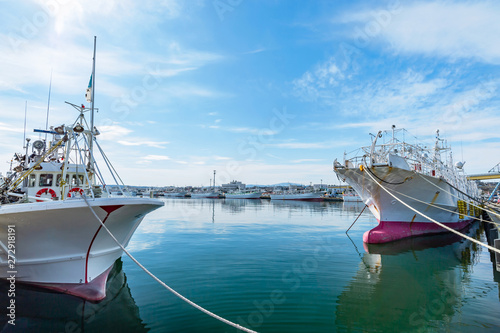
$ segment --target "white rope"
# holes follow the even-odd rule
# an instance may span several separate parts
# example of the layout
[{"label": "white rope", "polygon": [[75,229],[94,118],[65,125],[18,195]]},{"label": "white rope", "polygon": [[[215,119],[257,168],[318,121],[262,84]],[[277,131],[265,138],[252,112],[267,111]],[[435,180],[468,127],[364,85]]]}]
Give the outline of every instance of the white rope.
[{"label": "white rope", "polygon": [[[446,193],[460,200],[463,198],[460,198],[460,197],[433,183],[424,177],[420,173],[416,172],[415,173],[430,184],[441,190]],[[490,214],[499,215],[499,213],[492,210],[489,210],[492,209],[492,208],[490,204],[486,204],[489,209],[486,208],[475,205],[472,201],[468,203],[475,207],[479,208],[485,211]],[[498,227],[500,226],[496,223],[492,221],[483,221],[485,222],[494,224]],[[474,200],[479,201],[478,199],[474,199]],[[449,183],[445,181],[445,182],[449,184]]]},{"label": "white rope", "polygon": [[[422,200],[416,198],[403,193],[393,189],[391,190],[399,195],[400,195],[420,203],[426,204],[431,207],[438,209],[457,215],[463,215],[468,217],[474,220],[480,221],[480,219],[474,216],[473,216],[466,214],[461,214],[458,212],[442,207],[439,206],[435,204],[426,202]],[[487,221],[483,220],[483,222],[493,224],[498,227],[500,227],[500,225],[497,223],[493,221]],[[456,198],[460,199],[462,199],[457,196],[456,196],[449,192],[443,189],[443,192],[445,192]],[[475,207],[486,211],[489,212],[489,210],[483,208],[472,204],[472,206],[476,206]],[[430,182],[430,184],[435,185],[438,189],[442,189],[441,188]],[[428,179],[423,178],[426,180]]]},{"label": "white rope", "polygon": [[155,280],[161,285],[168,290],[178,297],[192,306],[214,318],[238,329],[245,332],[254,333],[258,333],[221,317],[207,310],[188,299],[177,292],[162,281],[153,274],[147,269],[127,251],[124,247],[114,236],[98,216],[90,205],[85,196],[82,196],[89,208],[93,214],[110,236],[128,257],[138,265],[145,272]]},{"label": "white rope", "polygon": [[497,253],[500,253],[500,249],[497,249],[487,244],[485,244],[473,238],[459,232],[433,219],[421,212],[420,212],[404,202],[393,194],[387,189],[374,179],[374,177],[369,173],[371,172],[367,172],[370,178],[381,187],[384,191],[408,208],[427,219],[433,222],[441,227],[475,243],[479,245],[487,248]]}]

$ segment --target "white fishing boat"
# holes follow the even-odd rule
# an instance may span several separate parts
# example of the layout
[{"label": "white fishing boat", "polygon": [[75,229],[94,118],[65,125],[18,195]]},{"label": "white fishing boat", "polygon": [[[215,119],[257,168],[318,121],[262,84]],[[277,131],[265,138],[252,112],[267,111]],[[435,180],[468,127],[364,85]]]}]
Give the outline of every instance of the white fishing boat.
[{"label": "white fishing boat", "polygon": [[[26,139],[25,153],[15,155],[16,164],[13,174],[3,179],[3,184],[0,188],[0,278],[15,278],[16,282],[32,284],[78,296],[90,300],[99,300],[105,297],[106,279],[114,263],[122,254],[122,249],[112,238],[101,224],[100,219],[122,246],[126,246],[146,214],[162,206],[163,202],[155,199],[130,197],[122,184],[116,184],[120,189],[121,197],[113,197],[102,175],[106,171],[116,179],[117,175],[96,139],[99,132],[93,125],[93,90],[90,108],[70,104],[80,113],[74,123],[37,131],[52,137],[50,141],[37,140],[30,146],[30,139]],[[100,170],[96,158],[104,161],[109,170]],[[90,111],[90,126],[85,117],[86,111]]]},{"label": "white fishing boat", "polygon": [[185,197],[187,192],[164,192],[164,197]]},{"label": "white fishing boat", "polygon": [[[370,146],[362,147],[358,150],[359,154],[352,156],[344,156],[343,165],[335,159],[334,170],[341,179],[352,186],[379,222],[378,226],[364,234],[363,241],[367,243],[382,243],[424,234],[444,232],[448,231],[420,214],[421,213],[455,230],[460,230],[469,224],[473,215],[479,215],[479,211],[471,203],[479,197],[476,184],[466,178],[461,161],[454,165],[450,147],[439,136],[438,130],[434,146],[430,148],[421,144],[410,144],[403,139],[412,137],[404,129],[398,130],[393,126],[392,131],[379,131]],[[406,204],[416,210],[409,209]]]},{"label": "white fishing boat", "polygon": [[218,192],[209,191],[205,192],[195,192],[191,193],[191,198],[220,198],[221,196],[222,195]]},{"label": "white fishing boat", "polygon": [[248,191],[243,191],[228,193],[225,194],[225,198],[228,199],[260,199],[262,192],[260,191],[250,191],[246,190]]},{"label": "white fishing boat", "polygon": [[280,192],[276,193],[272,193],[270,196],[271,200],[292,200],[313,201],[323,201],[325,197],[325,196],[324,192]]},{"label": "white fishing boat", "polygon": [[224,194],[217,189],[216,190],[215,184],[215,180],[216,170],[214,170],[213,183],[214,184],[209,187],[211,188],[201,188],[198,190],[191,193],[191,198],[224,198]]},{"label": "white fishing boat", "polygon": [[346,202],[362,202],[362,200],[360,196],[353,190],[346,190],[342,195],[343,201]]}]

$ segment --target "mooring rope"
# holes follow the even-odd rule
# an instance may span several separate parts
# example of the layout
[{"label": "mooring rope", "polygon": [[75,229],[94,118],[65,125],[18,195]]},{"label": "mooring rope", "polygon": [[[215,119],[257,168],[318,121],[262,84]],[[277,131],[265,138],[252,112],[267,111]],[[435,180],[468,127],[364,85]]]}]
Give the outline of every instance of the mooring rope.
[{"label": "mooring rope", "polygon": [[485,244],[473,238],[461,233],[460,232],[441,223],[435,220],[421,212],[420,212],[409,205],[400,199],[383,186],[372,177],[370,173],[366,172],[375,183],[376,183],[387,193],[402,204],[411,210],[422,216],[432,222],[447,230],[456,234],[475,243],[479,245],[487,248],[495,252],[500,254],[500,250],[487,244]]},{"label": "mooring rope", "polygon": [[357,221],[367,207],[366,203],[362,210],[354,221],[351,225],[346,231],[346,235],[348,232]]},{"label": "mooring rope", "polygon": [[230,321],[215,314],[198,305],[185,297],[170,287],[162,281],[141,264],[138,260],[133,257],[125,248],[114,236],[103,222],[98,216],[93,209],[89,203],[85,195],[82,196],[82,197],[93,214],[110,236],[128,257],[134,262],[145,272],[165,288],[181,299],[189,304],[194,307],[210,316],[220,321],[236,328],[242,331],[252,333],[257,333],[257,332]]},{"label": "mooring rope", "polygon": [[[400,195],[417,202],[425,204],[431,207],[457,215],[463,215],[469,217],[474,220],[480,221],[480,219],[474,216],[473,216],[466,214],[461,214],[458,212],[439,206],[435,204],[424,201],[408,195],[398,191],[394,189],[391,190],[399,195]],[[498,227],[500,227],[500,225],[494,221],[490,221],[482,220],[483,222],[493,224]],[[443,189],[443,192],[447,193],[456,198],[461,199],[457,196],[456,196],[449,192]],[[471,205],[473,206],[482,209],[488,212],[490,211],[482,207],[479,207],[473,204]],[[441,189],[442,188],[435,186],[439,189]]]},{"label": "mooring rope", "polygon": [[[438,185],[433,183],[424,177],[419,173],[417,173],[420,177],[432,185],[446,193],[458,199],[462,199],[456,195],[439,186]],[[492,210],[491,209],[490,211],[491,207],[487,202],[486,204],[489,209],[475,205],[474,203],[470,203],[473,207],[479,208],[486,211],[486,212],[490,214],[499,215],[499,213]],[[443,180],[444,182],[458,191],[467,196],[471,199],[476,201],[479,202],[480,200],[472,197],[458,189],[447,181]],[[498,227],[500,226],[496,223],[492,221],[483,221],[485,222],[494,224]]]}]

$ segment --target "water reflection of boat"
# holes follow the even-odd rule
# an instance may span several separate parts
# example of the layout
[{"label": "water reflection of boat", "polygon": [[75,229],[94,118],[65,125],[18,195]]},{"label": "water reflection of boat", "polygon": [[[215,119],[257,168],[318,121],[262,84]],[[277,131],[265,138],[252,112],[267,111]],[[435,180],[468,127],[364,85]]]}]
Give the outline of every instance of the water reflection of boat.
[{"label": "water reflection of boat", "polygon": [[221,202],[221,206],[222,210],[227,210],[231,212],[232,213],[242,213],[247,209],[251,207],[253,209],[262,209],[262,205],[261,200],[249,199],[242,199],[238,200],[225,200]]},{"label": "water reflection of boat", "polygon": [[346,211],[357,212],[357,213],[361,212],[361,211],[365,205],[362,202],[358,201],[346,201],[342,203],[343,210]]},{"label": "water reflection of boat", "polygon": [[270,196],[271,200],[277,200],[310,201],[323,201],[324,197],[324,192],[278,192],[276,193],[272,193]]},{"label": "water reflection of boat", "polygon": [[1,311],[0,326],[3,332],[128,332],[148,332],[140,317],[139,310],[131,294],[126,277],[122,269],[122,261],[118,258],[108,277],[106,296],[101,302],[93,302],[65,294],[52,292],[48,290],[28,285],[16,284],[15,298],[16,310],[15,326],[8,324],[9,317],[6,316],[6,305],[9,301],[7,290],[8,290],[7,280],[0,283],[0,299]]},{"label": "water reflection of boat", "polygon": [[[338,297],[336,313],[336,322],[338,330],[355,331],[377,331],[381,332],[392,331],[412,331],[443,330],[442,324],[453,321],[453,317],[460,314],[460,309],[464,303],[466,282],[472,266],[477,260],[474,244],[464,239],[456,239],[451,235],[426,236],[385,244],[365,244],[365,248],[368,252],[363,254],[357,273],[349,284]],[[479,238],[481,231],[479,223],[475,223],[468,232],[469,236]]]},{"label": "water reflection of boat", "polygon": [[324,212],[334,209],[340,209],[342,202],[312,201],[288,200],[272,200],[268,203],[273,206],[274,209],[279,210],[307,211]]}]

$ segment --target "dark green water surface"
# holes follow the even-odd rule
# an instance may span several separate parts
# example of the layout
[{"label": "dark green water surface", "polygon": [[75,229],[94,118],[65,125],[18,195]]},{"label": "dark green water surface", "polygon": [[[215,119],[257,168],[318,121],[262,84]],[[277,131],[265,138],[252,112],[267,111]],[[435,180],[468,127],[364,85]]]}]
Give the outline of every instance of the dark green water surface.
[{"label": "dark green water surface", "polygon": [[[499,274],[494,273],[489,251],[450,235],[424,237],[378,246],[368,246],[362,242],[363,232],[375,226],[377,222],[368,211],[364,212],[346,237],[345,232],[361,211],[362,204],[291,202],[250,200],[183,199],[165,199],[165,206],[147,216],[133,237],[128,248],[135,257],[164,282],[199,305],[227,319],[259,332],[500,332]],[[159,285],[124,255],[116,264],[108,284],[108,297],[99,303],[86,302],[74,297],[27,287],[18,286],[16,327],[7,324],[6,310],[2,310],[3,332],[237,332],[237,330],[212,318],[187,304]],[[482,225],[476,223],[467,234],[485,241]],[[1,286],[2,309],[6,298],[5,284]]]}]

